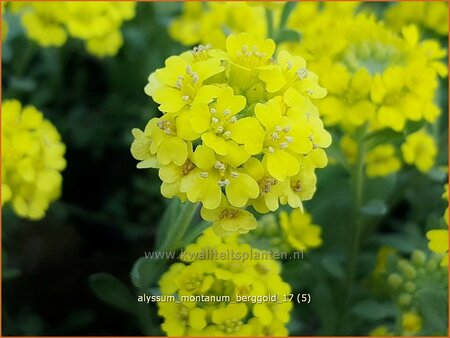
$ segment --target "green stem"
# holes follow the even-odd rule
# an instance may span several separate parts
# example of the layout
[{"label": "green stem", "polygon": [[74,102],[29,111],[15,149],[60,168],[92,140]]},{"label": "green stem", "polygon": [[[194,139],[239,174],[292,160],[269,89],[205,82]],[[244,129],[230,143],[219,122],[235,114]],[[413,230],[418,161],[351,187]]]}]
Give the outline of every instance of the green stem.
[{"label": "green stem", "polygon": [[280,30],[284,29],[287,23],[291,13],[295,8],[297,6],[297,2],[295,1],[290,1],[286,2],[283,8],[282,12],[279,26],[279,30]]},{"label": "green stem", "polygon": [[[348,253],[348,260],[347,272],[343,295],[343,308],[341,320],[338,320],[338,331],[340,331],[341,325],[347,323],[347,318],[349,314],[350,302],[350,295],[354,282],[357,262],[357,258],[360,248],[361,236],[363,229],[363,224],[361,214],[361,209],[363,205],[364,187],[364,180],[365,176],[364,169],[364,164],[367,150],[363,138],[366,132],[362,132],[359,138],[357,157],[352,171],[353,185],[352,183],[354,205],[353,210],[353,225],[351,242]],[[344,330],[348,329],[344,325]],[[350,332],[346,332],[346,334],[350,334]]]},{"label": "green stem", "polygon": [[268,38],[273,39],[274,39],[274,24],[273,11],[270,9],[266,8],[265,10],[267,26],[267,34]]},{"label": "green stem", "polygon": [[[164,251],[169,251],[178,249],[185,234],[191,222],[194,217],[197,210],[198,204],[196,203],[185,202],[182,205],[177,216],[175,217],[173,222],[166,224],[161,223],[160,226],[167,227],[167,229],[160,244],[157,245],[157,250]],[[168,212],[174,212],[173,210]]]}]

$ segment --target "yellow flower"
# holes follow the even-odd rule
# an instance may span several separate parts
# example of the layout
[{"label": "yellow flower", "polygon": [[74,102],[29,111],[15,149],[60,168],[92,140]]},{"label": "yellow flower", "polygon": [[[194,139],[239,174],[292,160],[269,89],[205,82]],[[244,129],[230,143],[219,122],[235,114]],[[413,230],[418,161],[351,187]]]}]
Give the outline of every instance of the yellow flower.
[{"label": "yellow flower", "polygon": [[322,98],[326,95],[327,91],[318,84],[318,78],[316,74],[307,70],[306,67],[306,62],[301,56],[294,56],[286,51],[281,51],[277,57],[277,63],[278,67],[272,67],[260,73],[260,79],[266,83],[266,88],[269,93],[274,93],[285,92],[289,88],[294,88],[300,93],[313,98]]},{"label": "yellow flower", "polygon": [[257,224],[256,220],[252,214],[248,211],[230,206],[223,197],[221,203],[216,209],[211,209],[201,208],[201,215],[205,220],[214,222],[213,224],[213,228],[216,233],[222,236],[226,236],[238,233],[245,233],[256,228]]},{"label": "yellow flower", "polygon": [[249,155],[258,154],[261,150],[261,146],[263,135],[263,131],[256,119],[252,117],[245,117],[238,120],[236,115],[243,110],[246,105],[246,100],[244,96],[238,95],[233,95],[233,91],[231,87],[226,87],[214,95],[215,100],[213,104],[197,104],[192,107],[190,111],[192,116],[189,121],[193,130],[201,136],[203,143],[214,150],[218,155],[227,155],[231,148],[227,140],[232,140],[239,144],[242,144]]},{"label": "yellow flower", "polygon": [[417,314],[413,312],[407,312],[402,315],[402,325],[403,333],[406,335],[412,335],[417,333],[421,330],[422,326],[422,318]]},{"label": "yellow flower", "polygon": [[151,152],[151,148],[152,140],[150,137],[151,133],[152,119],[147,125],[144,132],[139,129],[135,128],[131,131],[135,139],[131,147],[131,152],[134,158],[140,161],[137,165],[138,168],[158,168],[160,165],[155,154],[156,151]]},{"label": "yellow flower", "polygon": [[245,163],[244,168],[249,175],[253,177],[257,181],[259,188],[259,196],[255,199],[251,200],[251,203],[258,212],[265,213],[269,211],[274,211],[278,209],[279,205],[279,198],[282,196],[284,188],[283,184],[268,174],[262,164],[257,158],[251,158]]},{"label": "yellow flower", "polygon": [[[273,40],[246,33],[229,36],[226,41],[226,51],[202,45],[176,56],[172,56],[167,59],[164,67],[151,73],[145,91],[158,104],[163,116],[151,119],[144,131],[132,130],[135,140],[131,148],[133,156],[140,161],[138,168],[160,168],[159,174],[163,182],[161,189],[163,195],[169,198],[175,197],[192,202],[201,202],[207,218],[214,223],[214,229],[220,234],[229,234],[234,231],[243,233],[255,227],[255,219],[243,209],[252,204],[258,212],[276,211],[280,204],[288,204],[293,207],[301,207],[303,200],[311,199],[315,190],[316,178],[314,170],[325,166],[327,161],[324,149],[331,145],[331,136],[324,128],[319,112],[312,100],[322,98],[326,92],[318,83],[317,76],[307,70],[305,61],[300,57],[284,52],[274,56],[275,44]],[[244,224],[231,224],[235,218],[239,218]],[[233,211],[222,213],[224,208]]]},{"label": "yellow flower", "polygon": [[445,255],[441,262],[441,265],[448,265],[449,235],[448,230],[438,229],[428,231],[426,235],[429,241],[428,246],[431,251],[438,253],[445,253]]},{"label": "yellow flower", "polygon": [[404,160],[407,164],[414,165],[422,172],[427,172],[433,167],[435,162],[435,158],[437,154],[437,148],[434,140],[432,136],[428,135],[425,131],[421,130],[407,136],[405,144],[404,142],[401,148]]},{"label": "yellow flower", "polygon": [[286,116],[282,116],[282,108],[280,104],[277,100],[272,100],[265,104],[257,104],[255,108],[255,114],[264,127],[265,131],[264,150],[265,154],[263,159],[263,163],[267,168],[269,174],[279,181],[284,181],[288,176],[292,176],[298,173],[299,168],[299,164],[295,154],[306,153],[312,150],[313,145],[306,134],[296,125],[292,126],[292,121]]},{"label": "yellow flower", "polygon": [[[201,201],[206,209],[214,209],[220,206],[222,196],[222,188],[225,190],[227,200],[235,207],[241,207],[245,206],[249,198],[256,198],[260,190],[255,180],[242,169],[236,168],[243,163],[236,163],[236,166],[229,165],[225,158],[217,158],[214,154],[213,150],[203,145],[199,145],[194,152],[194,161],[197,167],[189,173],[184,182],[180,186],[180,191],[187,194],[187,198],[192,202],[196,202]],[[238,149],[233,149],[233,156],[240,150]],[[248,158],[244,157],[243,162]]]},{"label": "yellow flower", "polygon": [[32,106],[23,107],[18,100],[7,100],[2,103],[2,192],[3,196],[2,203],[11,203],[13,209],[18,216],[35,220],[43,218],[50,203],[58,198],[60,194],[62,181],[61,171],[65,168],[66,164],[64,157],[65,147],[57,130],[49,121],[44,119],[42,113]]},{"label": "yellow flower", "polygon": [[396,154],[396,148],[392,145],[387,144],[378,146],[373,149],[367,154],[366,161],[366,172],[369,177],[382,176],[387,176],[398,171],[401,167],[401,163]]},{"label": "yellow flower", "polygon": [[[212,58],[196,60],[190,53],[186,53],[179,56],[173,56],[167,59],[164,68],[158,70],[150,75],[148,84],[145,88],[146,94],[152,97],[156,102],[160,104],[159,109],[165,113],[174,113],[178,112],[186,106],[189,106],[195,103],[197,93],[202,86],[204,81],[224,70],[222,66],[219,58]],[[206,87],[202,90],[208,99],[209,95],[208,89],[215,91],[215,88]],[[205,103],[202,96],[196,100]]]},{"label": "yellow flower", "polygon": [[289,214],[286,212],[280,212],[280,224],[289,244],[296,250],[302,250],[306,251],[310,249],[318,247],[322,244],[321,231],[320,226],[311,223],[312,221],[311,216],[307,213],[302,213],[299,209],[295,209]]},{"label": "yellow flower", "polygon": [[[158,302],[158,314],[164,318],[162,326],[163,331],[170,336],[214,336],[287,335],[285,324],[289,321],[292,303],[283,301],[284,294],[291,293],[290,286],[280,278],[280,263],[262,255],[267,253],[250,247],[245,244],[239,244],[237,236],[223,238],[219,237],[209,228],[192,244],[188,245],[183,256],[184,263],[175,263],[161,276],[159,284],[162,295],[174,295],[178,302]],[[263,299],[269,295],[275,295],[277,299]]]},{"label": "yellow flower", "polygon": [[160,118],[154,118],[149,121],[143,133],[138,130],[134,129],[133,133],[137,141],[133,142],[132,152],[136,159],[143,161],[137,166],[140,168],[159,167],[159,164],[166,165],[173,163],[177,165],[183,165],[187,159],[190,145],[191,144],[177,137],[177,128],[171,115],[166,115]]},{"label": "yellow flower", "polygon": [[283,191],[283,195],[280,199],[281,204],[288,204],[293,208],[298,208],[303,209],[302,201],[311,200],[316,190],[316,184],[317,178],[315,174],[315,168],[324,168],[328,162],[324,149],[318,148],[312,151],[300,159],[300,169],[298,174],[292,177]]}]

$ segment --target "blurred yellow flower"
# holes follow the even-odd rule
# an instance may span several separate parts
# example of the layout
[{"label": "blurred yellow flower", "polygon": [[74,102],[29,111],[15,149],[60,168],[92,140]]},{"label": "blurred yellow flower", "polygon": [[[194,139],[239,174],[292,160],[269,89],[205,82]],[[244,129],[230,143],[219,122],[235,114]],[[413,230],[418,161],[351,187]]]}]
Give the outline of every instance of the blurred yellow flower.
[{"label": "blurred yellow flower", "polygon": [[64,13],[64,7],[57,3],[33,3],[33,10],[25,11],[22,17],[22,24],[28,37],[29,38],[35,41],[44,47],[57,46],[61,46],[66,43],[68,35],[63,25],[60,21]]},{"label": "blurred yellow flower", "polygon": [[407,312],[402,315],[402,324],[403,334],[406,335],[412,335],[417,333],[421,330],[422,326],[422,319],[417,313],[411,312]]},{"label": "blurred yellow flower", "polygon": [[300,209],[295,209],[289,214],[285,211],[280,212],[280,222],[281,228],[289,243],[294,250],[299,250],[306,251],[317,247],[322,244],[321,231],[322,231],[321,227],[312,223],[312,218],[308,213],[300,211]]},{"label": "blurred yellow flower", "polygon": [[7,100],[2,103],[2,206],[9,202],[18,216],[35,220],[43,218],[50,203],[60,196],[62,180],[61,171],[67,166],[64,158],[65,146],[61,141],[60,135],[54,126],[33,106],[22,106],[18,100]]},{"label": "blurred yellow flower", "polygon": [[399,159],[396,155],[396,149],[393,145],[385,144],[376,147],[369,152],[366,157],[366,172],[369,177],[382,176],[386,176],[396,172],[401,168],[401,163]]},{"label": "blurred yellow flower", "polygon": [[428,172],[434,166],[437,153],[437,147],[433,138],[433,137],[428,134],[425,131],[421,130],[412,134],[406,137],[406,142],[402,144],[401,148],[404,159],[406,163],[411,165],[415,165],[419,171],[424,172]]},{"label": "blurred yellow flower", "polygon": [[379,326],[369,332],[369,336],[378,337],[383,337],[394,336],[394,334],[392,331],[391,332],[387,326],[382,325],[380,326]]},{"label": "blurred yellow flower", "polygon": [[266,24],[264,10],[263,6],[256,6],[250,3],[242,2],[184,2],[182,15],[174,19],[169,26],[169,34],[175,40],[187,46],[191,46],[197,44],[210,44],[215,48],[225,48],[227,35],[245,32],[262,36],[266,36]]},{"label": "blurred yellow flower", "polygon": [[[316,35],[307,36],[304,42],[286,44],[281,47],[291,50],[298,50],[306,54],[312,70],[319,75],[320,82],[328,91],[329,96],[317,103],[327,125],[339,125],[346,133],[351,133],[358,127],[367,123],[370,130],[390,128],[400,132],[408,121],[421,121],[434,122],[440,113],[433,101],[434,92],[438,84],[438,76],[445,73],[447,67],[439,60],[445,57],[445,51],[440,49],[434,40],[420,41],[413,28],[405,31],[405,35],[396,34],[388,29],[373,17],[363,14],[353,17],[348,17],[334,24],[335,34],[331,35],[326,31],[318,31]],[[320,47],[325,40],[326,48]],[[336,36],[344,38],[341,43]],[[337,43],[336,48],[328,47]],[[324,50],[317,51],[319,47]]]},{"label": "blurred yellow flower", "polygon": [[416,24],[442,35],[448,35],[448,3],[443,1],[429,2],[424,1],[420,2],[404,2],[394,3],[385,11],[385,18],[388,25],[397,31],[401,30],[403,26],[410,24]]},{"label": "blurred yellow flower", "polygon": [[43,47],[60,46],[64,45],[69,37],[81,39],[86,42],[86,51],[98,57],[115,56],[123,43],[122,33],[120,29],[124,21],[134,18],[136,2],[94,2],[88,3],[76,2],[60,2],[56,3],[38,2],[24,2],[11,4],[11,11],[22,15],[22,24],[28,37]]}]

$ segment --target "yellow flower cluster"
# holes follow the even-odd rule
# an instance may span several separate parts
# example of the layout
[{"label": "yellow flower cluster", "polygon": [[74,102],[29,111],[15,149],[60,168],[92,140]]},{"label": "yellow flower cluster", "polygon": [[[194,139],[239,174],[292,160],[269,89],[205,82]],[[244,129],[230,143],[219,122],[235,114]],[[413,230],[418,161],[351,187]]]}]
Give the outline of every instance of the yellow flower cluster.
[{"label": "yellow flower cluster", "polygon": [[185,2],[183,5],[183,10],[182,14],[171,22],[169,29],[169,33],[172,38],[184,45],[189,46],[200,44],[211,44],[217,48],[225,48],[225,44],[227,35],[245,32],[265,36],[267,31],[264,10],[263,6],[257,6],[244,2]]},{"label": "yellow flower cluster", "polygon": [[[449,237],[449,233],[448,230],[442,229],[436,229],[428,231],[426,235],[429,241],[428,246],[431,251],[441,254],[445,254],[441,262],[441,265],[448,266]],[[444,193],[442,197],[448,202],[448,184],[446,184]],[[448,228],[448,204],[444,214],[444,220]]]},{"label": "yellow flower cluster", "polygon": [[85,41],[87,51],[95,56],[102,57],[115,55],[124,42],[120,29],[124,21],[132,19],[135,14],[135,2],[129,2],[17,2],[9,4],[11,11],[22,15],[21,20],[28,38],[45,47],[64,45],[69,36],[75,38],[81,39]]},{"label": "yellow flower cluster", "polygon": [[394,4],[388,8],[385,14],[385,18],[388,25],[399,32],[404,25],[415,24],[441,35],[448,35],[448,3],[443,1],[419,1],[417,2],[401,2]]},{"label": "yellow flower cluster", "polygon": [[[320,59],[338,51],[342,49],[345,44],[345,38],[335,31],[343,21],[346,21],[352,18],[359,3],[354,1],[318,2],[310,1],[299,2],[294,9],[289,17],[287,24],[288,28],[300,32],[301,38],[301,43],[296,41],[283,43],[280,48],[285,49],[297,54],[303,55],[308,62]],[[321,39],[322,36],[330,36],[333,31],[332,38]]]},{"label": "yellow flower cluster", "polygon": [[318,83],[318,77],[307,69],[304,59],[284,51],[274,55],[275,43],[270,39],[265,39],[246,33],[229,36],[226,41],[226,51],[202,45],[180,55],[169,57],[165,63],[165,67],[157,70],[150,75],[145,91],[158,104],[163,116],[149,121],[144,131],[133,129],[135,140],[131,148],[132,155],[139,161],[138,168],[159,168],[159,175],[162,180],[161,192],[166,198],[178,197],[182,200],[203,203],[202,215],[206,220],[215,221],[214,227],[219,234],[244,233],[256,227],[256,220],[244,207],[253,206],[260,214],[277,210],[280,204],[288,204],[295,209],[301,207],[303,200],[311,199],[315,189],[315,169],[325,167],[328,160],[323,149],[330,145],[331,137],[324,128],[317,109],[310,100],[324,97],[327,93]]},{"label": "yellow flower cluster", "polygon": [[159,315],[165,318],[161,328],[169,336],[287,336],[288,332],[284,325],[289,321],[292,304],[283,297],[291,292],[291,287],[280,278],[280,264],[269,257],[268,252],[253,249],[245,244],[238,244],[236,236],[224,238],[218,237],[211,229],[207,229],[194,244],[190,244],[183,253],[185,263],[174,263],[161,278],[159,283],[162,296],[174,296],[178,302],[158,302]]},{"label": "yellow flower cluster", "polygon": [[59,197],[62,183],[61,171],[65,168],[66,162],[64,158],[65,147],[57,130],[48,120],[44,119],[42,113],[32,106],[22,107],[20,102],[16,100],[8,100],[2,103],[2,157],[2,205],[9,202],[18,216],[35,220],[43,218],[50,203]]},{"label": "yellow flower cluster", "polygon": [[419,42],[418,30],[414,26],[404,28],[403,35],[396,34],[370,16],[362,14],[342,21],[334,27],[335,34],[331,35],[326,32],[305,36],[303,42],[296,45],[291,43],[285,48],[301,51],[308,59],[311,69],[320,75],[321,84],[328,90],[328,97],[317,103],[326,125],[337,125],[350,133],[364,124],[368,124],[369,130],[388,128],[401,132],[408,121],[421,121],[434,122],[440,113],[439,108],[433,103],[434,93],[438,83],[438,75],[446,75],[446,67],[437,61],[445,56],[446,52],[441,50],[437,41],[431,40]]}]

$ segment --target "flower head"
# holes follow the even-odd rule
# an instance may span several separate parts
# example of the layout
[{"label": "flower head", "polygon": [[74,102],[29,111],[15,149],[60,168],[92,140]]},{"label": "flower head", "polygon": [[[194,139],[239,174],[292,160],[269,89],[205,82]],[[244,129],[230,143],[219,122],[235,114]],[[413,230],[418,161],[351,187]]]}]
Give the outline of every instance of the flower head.
[{"label": "flower head", "polygon": [[312,224],[312,220],[310,215],[306,213],[302,213],[299,209],[296,209],[290,213],[290,215],[285,212],[280,212],[280,224],[289,244],[296,250],[306,250],[318,247],[322,244],[321,229],[319,225]]},{"label": "flower head", "polygon": [[[203,203],[202,217],[214,222],[214,230],[223,235],[235,232],[244,233],[256,227],[254,216],[242,209],[252,205],[260,212],[278,209],[279,203],[299,207],[302,201],[311,198],[315,190],[315,177],[314,170],[325,166],[327,162],[323,149],[330,145],[331,137],[325,129],[312,99],[322,98],[326,92],[318,83],[318,77],[307,70],[305,59],[283,52],[274,56],[275,44],[273,40],[246,33],[228,36],[226,43],[226,51],[201,45],[178,56],[172,56],[167,59],[164,67],[151,73],[145,92],[157,102],[163,115],[150,120],[144,131],[133,129],[135,140],[131,149],[133,156],[140,161],[138,168],[158,168],[163,182],[161,189],[163,195],[170,198],[176,196],[183,200]],[[273,77],[280,81],[275,84],[269,80]]]}]

